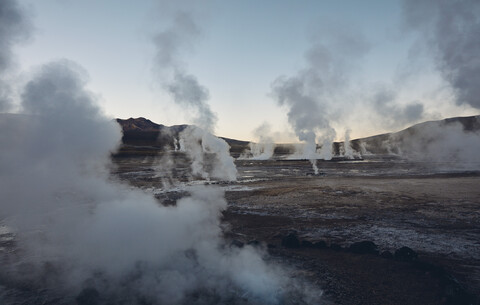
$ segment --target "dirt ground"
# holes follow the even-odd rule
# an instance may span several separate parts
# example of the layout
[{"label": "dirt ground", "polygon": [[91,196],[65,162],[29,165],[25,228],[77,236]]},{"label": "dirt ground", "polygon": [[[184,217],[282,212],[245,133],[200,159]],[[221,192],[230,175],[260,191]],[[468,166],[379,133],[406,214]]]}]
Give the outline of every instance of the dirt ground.
[{"label": "dirt ground", "polygon": [[[308,161],[264,161],[238,160],[239,179],[237,183],[223,185],[229,205],[223,217],[226,237],[239,244],[256,244],[267,249],[272,258],[294,268],[299,275],[307,278],[323,291],[325,304],[478,304],[480,289],[480,173],[467,167],[451,169],[451,164],[411,163],[394,159],[376,158],[369,160],[342,162],[319,162],[320,174],[315,176]],[[149,162],[142,162],[143,169],[128,160],[118,163],[117,175],[136,185],[154,191],[163,178],[155,177],[149,167]],[[180,196],[176,191],[155,194],[160,201],[170,203]],[[363,241],[374,242],[375,250],[355,251],[351,245]],[[415,256],[409,257],[395,256],[395,251],[407,246]],[[286,243],[287,236],[298,240],[298,246]],[[179,166],[183,173],[189,169]]]}]

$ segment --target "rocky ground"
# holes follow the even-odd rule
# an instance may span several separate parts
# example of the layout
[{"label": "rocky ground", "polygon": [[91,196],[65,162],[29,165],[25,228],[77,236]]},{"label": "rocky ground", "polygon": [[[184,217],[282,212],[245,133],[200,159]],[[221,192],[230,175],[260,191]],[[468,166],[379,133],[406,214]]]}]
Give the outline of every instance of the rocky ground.
[{"label": "rocky ground", "polygon": [[[239,173],[239,183],[223,185],[229,205],[224,215],[226,237],[239,246],[249,243],[264,247],[273,258],[295,268],[297,273],[324,290],[324,301],[329,304],[479,304],[480,287],[480,173],[467,167],[452,168],[452,164],[411,163],[388,157],[373,157],[367,160],[332,162],[319,162],[320,175],[314,176],[309,161],[294,161],[278,160],[260,161],[242,160],[236,162]],[[144,170],[140,169],[127,160],[119,163],[118,174],[140,187],[153,189],[160,201],[171,204],[182,193],[177,190],[165,193],[155,190],[161,179],[148,172],[148,162],[143,162]]]},{"label": "rocky ground", "polygon": [[478,187],[480,180],[479,176],[442,175],[431,177],[292,177],[285,180],[254,182],[246,184],[254,190],[227,192],[227,198],[231,205],[225,214],[225,221],[230,224],[232,238],[244,241],[255,240],[266,244],[272,255],[284,257],[306,273],[324,289],[326,298],[337,304],[469,304],[477,302],[480,285],[480,219],[478,210],[480,194]]},{"label": "rocky ground", "polygon": [[[320,175],[314,176],[309,161],[256,161],[244,160],[236,162],[239,173],[239,181],[235,183],[192,181],[188,178],[188,166],[181,160],[174,161],[174,176],[164,174],[158,158],[117,158],[115,162],[114,177],[153,192],[160,202],[167,205],[174,204],[177,199],[185,195],[184,185],[202,183],[216,184],[225,189],[228,208],[223,214],[224,231],[228,242],[239,247],[249,244],[265,248],[271,259],[292,269],[292,276],[308,279],[313,286],[324,290],[324,304],[479,304],[480,284],[480,173],[466,168],[452,170],[449,164],[410,163],[393,158],[374,158],[367,160],[336,162],[319,162]],[[23,290],[0,290],[0,295],[12,294],[18,304],[41,297],[44,292],[26,292],[27,297],[22,297]],[[4,233],[1,246],[8,247],[11,237]],[[0,284],[7,287],[7,279],[0,279]]]}]

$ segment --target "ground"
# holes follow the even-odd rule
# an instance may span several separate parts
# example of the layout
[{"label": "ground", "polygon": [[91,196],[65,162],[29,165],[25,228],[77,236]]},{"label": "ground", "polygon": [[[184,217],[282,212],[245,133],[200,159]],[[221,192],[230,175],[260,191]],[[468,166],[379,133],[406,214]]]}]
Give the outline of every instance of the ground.
[{"label": "ground", "polygon": [[[161,156],[145,158],[138,157],[115,157],[112,179],[117,179],[150,192],[164,205],[174,205],[177,199],[187,195],[184,186],[191,184],[210,184],[224,189],[228,205],[222,215],[222,226],[226,242],[239,247],[248,244],[260,247],[267,254],[266,259],[282,265],[291,271],[291,276],[306,280],[315,288],[323,290],[323,304],[479,304],[480,288],[480,172],[468,167],[460,168],[451,164],[433,164],[409,162],[395,158],[377,156],[356,161],[318,162],[320,174],[314,176],[310,162],[306,161],[269,160],[265,161],[237,160],[238,181],[229,183],[212,180],[196,180],[189,176],[189,164],[185,156],[173,155],[173,163],[169,163]],[[33,290],[24,284],[13,284],[6,273],[0,277],[0,299],[9,300],[10,304],[55,304],[55,293],[47,290]],[[0,232],[0,250],[5,251],[12,245],[12,235]],[[406,256],[396,251],[403,247],[408,247]],[[170,164],[175,170],[168,170],[162,164]]]},{"label": "ground", "polygon": [[[313,175],[309,161],[257,161],[249,160],[235,161],[239,172],[238,183],[223,184],[229,205],[223,216],[226,237],[240,243],[255,243],[266,249],[273,258],[291,267],[323,290],[325,303],[343,304],[477,304],[480,289],[480,176],[478,172],[465,169],[451,168],[452,164],[435,164],[415,163],[389,158],[373,158],[361,161],[319,162],[320,175]],[[137,186],[154,189],[159,181],[146,171],[141,170],[125,159],[117,170],[121,177],[126,177]],[[354,253],[349,250],[350,245],[362,241],[371,241],[377,246],[378,253]],[[413,250],[418,257],[411,259],[395,259],[387,255],[405,246]],[[289,247],[281,244],[288,234],[294,234],[305,246]],[[168,202],[178,194],[161,192],[156,195],[161,201]],[[325,247],[313,247],[308,242],[325,242]],[[129,177],[130,169],[136,168],[137,173]],[[144,169],[150,167],[146,161]]]}]

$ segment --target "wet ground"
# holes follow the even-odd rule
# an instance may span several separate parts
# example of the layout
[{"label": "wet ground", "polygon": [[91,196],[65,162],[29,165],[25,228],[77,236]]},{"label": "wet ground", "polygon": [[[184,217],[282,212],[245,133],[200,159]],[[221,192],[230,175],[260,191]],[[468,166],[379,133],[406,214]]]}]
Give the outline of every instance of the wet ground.
[{"label": "wet ground", "polygon": [[[314,175],[309,162],[301,160],[235,161],[240,175],[237,183],[218,183],[225,188],[229,206],[224,215],[226,237],[240,244],[253,243],[266,248],[273,257],[295,267],[297,271],[323,290],[325,302],[337,304],[477,304],[480,291],[480,172],[474,170],[478,165],[462,165],[447,163],[417,163],[386,156],[373,156],[364,160],[331,162],[319,161],[320,175]],[[117,175],[140,187],[150,189],[164,204],[173,204],[182,194],[183,185],[218,182],[190,181],[187,176],[188,167],[178,166],[178,177],[183,177],[183,182],[167,191],[158,186],[170,180],[152,169],[150,161],[135,162],[130,159],[118,159]],[[357,251],[351,245],[363,241],[372,241],[377,248]],[[401,253],[395,258],[395,251],[406,246],[414,256],[401,257]],[[297,239],[299,244],[289,245],[287,236]]]}]

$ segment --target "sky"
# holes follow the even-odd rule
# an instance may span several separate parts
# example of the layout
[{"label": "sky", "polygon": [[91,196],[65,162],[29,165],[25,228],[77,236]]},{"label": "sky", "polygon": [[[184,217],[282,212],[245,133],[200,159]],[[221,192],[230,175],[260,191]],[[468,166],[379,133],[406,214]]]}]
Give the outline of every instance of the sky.
[{"label": "sky", "polygon": [[[211,130],[217,135],[244,140],[259,140],[253,131],[263,124],[268,124],[272,138],[277,142],[295,141],[299,139],[299,123],[305,116],[294,117],[295,104],[288,87],[291,82],[302,80],[301,92],[316,103],[314,120],[322,120],[322,124],[309,126],[322,134],[325,124],[334,131],[332,138],[342,140],[349,129],[351,138],[398,130],[422,121],[462,115],[480,114],[478,107],[456,101],[455,91],[435,61],[435,55],[424,42],[423,27],[412,28],[405,17],[407,1],[368,0],[364,1],[272,1],[205,1],[47,0],[21,0],[31,17],[34,29],[30,39],[15,48],[20,80],[46,62],[66,58],[79,64],[89,76],[89,89],[97,95],[103,108],[108,115],[119,118],[144,117],[161,124],[170,125],[195,122],[195,112],[185,110],[192,105],[179,102],[167,89],[169,80],[163,73],[178,68],[194,77],[208,94],[204,101],[218,120]],[[196,25],[196,32],[184,40],[175,52],[175,65],[163,66],[156,59],[163,46],[154,43],[156,36],[171,29],[178,12],[186,12]]]}]

